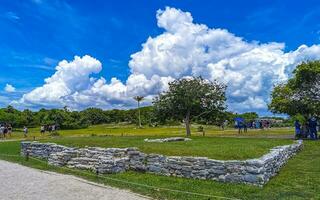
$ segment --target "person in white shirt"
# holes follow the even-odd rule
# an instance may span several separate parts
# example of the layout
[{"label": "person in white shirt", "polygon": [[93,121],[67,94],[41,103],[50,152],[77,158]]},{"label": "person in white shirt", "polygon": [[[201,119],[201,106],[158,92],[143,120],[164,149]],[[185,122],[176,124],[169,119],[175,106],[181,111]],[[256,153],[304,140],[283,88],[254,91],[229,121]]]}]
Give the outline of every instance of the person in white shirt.
[{"label": "person in white shirt", "polygon": [[45,132],[45,128],[46,127],[42,126],[41,125],[40,130],[41,135],[43,135]]},{"label": "person in white shirt", "polygon": [[5,128],[2,124],[0,127],[0,137],[2,138],[4,135],[4,130]]},{"label": "person in white shirt", "polygon": [[28,129],[25,125],[23,129],[24,135],[24,137],[27,137],[28,131]]}]

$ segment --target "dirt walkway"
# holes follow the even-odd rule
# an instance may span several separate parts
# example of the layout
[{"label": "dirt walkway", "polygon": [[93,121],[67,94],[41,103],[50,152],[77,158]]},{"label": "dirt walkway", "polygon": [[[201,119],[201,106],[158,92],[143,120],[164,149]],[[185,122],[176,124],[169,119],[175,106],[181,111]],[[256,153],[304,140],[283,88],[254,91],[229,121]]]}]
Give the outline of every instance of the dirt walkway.
[{"label": "dirt walkway", "polygon": [[108,187],[93,183],[73,176],[41,171],[16,164],[0,160],[0,199],[3,200],[76,200],[143,200],[147,198],[138,195],[125,190],[121,190],[116,188]]}]

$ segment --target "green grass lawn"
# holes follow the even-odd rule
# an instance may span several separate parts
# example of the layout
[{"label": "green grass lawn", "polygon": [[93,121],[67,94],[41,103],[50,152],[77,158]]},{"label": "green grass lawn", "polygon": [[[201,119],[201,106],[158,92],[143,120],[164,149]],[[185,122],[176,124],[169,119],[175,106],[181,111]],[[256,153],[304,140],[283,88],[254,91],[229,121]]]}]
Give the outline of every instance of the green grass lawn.
[{"label": "green grass lawn", "polygon": [[[253,186],[238,184],[230,184],[211,181],[198,180],[160,176],[151,174],[134,172],[127,172],[119,174],[107,175],[103,175],[103,177],[98,177],[92,173],[88,173],[84,174],[80,171],[76,171],[64,168],[59,168],[48,166],[45,162],[41,162],[34,160],[25,161],[25,159],[19,156],[20,145],[18,141],[0,143],[0,159],[7,160],[43,170],[47,170],[76,175],[89,180],[121,188],[125,188],[141,194],[160,199],[217,199],[192,194],[184,194],[177,191],[169,191],[162,189],[155,189],[139,185],[131,184],[133,183],[174,190],[185,191],[215,196],[243,199],[320,199],[320,180],[319,176],[320,172],[320,159],[319,142],[311,141],[306,140],[304,150],[290,160],[287,165],[282,168],[279,175],[275,177],[263,188]],[[2,155],[5,154],[15,155],[19,157],[13,157]],[[132,183],[120,182],[115,180],[128,181]],[[110,178],[115,179],[111,181]],[[228,141],[230,138],[226,138]]]},{"label": "green grass lawn", "polygon": [[[77,137],[82,136],[95,135],[132,136],[185,136],[185,129],[183,125],[179,126],[170,126],[148,127],[144,127],[140,129],[133,125],[127,125],[125,124],[120,126],[115,124],[105,124],[99,125],[91,126],[85,129],[69,130],[58,130],[59,134],[63,136],[73,136]],[[292,128],[273,128],[268,130],[248,130],[248,133],[241,134],[241,136],[257,137],[276,136],[284,136],[293,135],[294,132]],[[204,126],[205,132],[207,136],[237,136],[238,134],[237,129],[229,128],[223,131],[219,128],[214,126]],[[40,128],[38,127],[36,128],[30,128],[28,136],[31,139],[34,135],[36,138],[40,137]],[[23,138],[23,134],[22,129],[16,129],[12,136],[12,139],[16,139]],[[203,134],[197,131],[198,125],[192,125],[192,134],[195,136],[199,136]]]},{"label": "green grass lawn", "polygon": [[[89,146],[106,147],[137,147],[142,151],[146,153],[155,153],[176,156],[192,156],[209,157],[209,158],[226,160],[233,159],[240,159],[240,160],[259,157],[268,152],[273,147],[281,145],[292,144],[292,140],[282,139],[270,139],[248,138],[233,138],[211,137],[193,136],[191,141],[180,142],[152,143],[144,142],[145,136],[108,136],[102,137],[96,136],[94,137],[64,137],[47,140],[42,140],[42,142],[52,142],[68,146],[79,147]],[[154,136],[149,138],[158,138]]]},{"label": "green grass lawn", "polygon": [[[162,176],[145,173],[133,172],[127,172],[119,174],[106,175],[98,176],[93,173],[50,166],[45,162],[32,159],[28,161],[19,156],[20,148],[20,141],[0,142],[0,159],[7,160],[43,170],[47,170],[76,175],[89,180],[121,188],[129,189],[135,192],[159,199],[217,199],[216,196],[241,199],[320,199],[320,150],[318,141],[305,141],[305,145],[304,149],[288,162],[281,170],[279,174],[275,177],[263,188],[240,184],[219,183],[214,181],[198,180]],[[183,127],[164,127],[137,129],[132,126],[125,126],[122,128],[112,125],[100,125],[91,127],[87,129],[64,131],[59,131],[61,137],[51,138],[47,136],[40,138],[37,128],[30,131],[31,139],[33,134],[42,142],[54,142],[65,145],[81,147],[86,146],[117,147],[125,147],[134,146],[147,153],[159,153],[169,155],[205,156],[210,158],[221,159],[244,159],[258,157],[269,151],[269,149],[275,146],[292,143],[294,141],[287,139],[283,139],[257,138],[257,136],[275,136],[292,135],[292,129],[274,129],[262,131],[252,131],[245,135],[249,138],[237,138],[236,130],[231,130],[222,131],[214,127],[207,128],[207,136],[203,137],[198,133],[193,132],[192,141],[185,142],[163,143],[147,143],[143,142],[143,138],[155,138],[173,136],[184,136],[184,131]],[[188,195],[182,192],[190,192]],[[14,156],[9,156],[3,154],[9,154]],[[203,194],[208,196],[202,196],[198,194]],[[229,136],[223,138],[219,136]],[[195,132],[196,127],[192,128]],[[174,190],[169,192],[167,189]],[[90,136],[93,134],[98,136]]]}]

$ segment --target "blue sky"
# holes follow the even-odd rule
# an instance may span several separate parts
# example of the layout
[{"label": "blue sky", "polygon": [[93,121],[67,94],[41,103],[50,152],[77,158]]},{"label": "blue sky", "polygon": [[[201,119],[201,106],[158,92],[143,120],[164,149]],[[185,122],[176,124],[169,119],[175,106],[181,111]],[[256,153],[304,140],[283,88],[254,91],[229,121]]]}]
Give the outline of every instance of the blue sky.
[{"label": "blue sky", "polygon": [[[249,43],[256,41],[260,44],[267,44],[273,42],[286,44],[282,49],[283,53],[295,51],[302,45],[310,46],[319,44],[320,32],[320,1],[314,1],[215,1],[198,1],[192,0],[178,1],[162,1],[158,0],[148,1],[135,1],[123,0],[111,1],[33,0],[24,0],[18,1],[2,0],[0,6],[0,106],[5,106],[16,99],[16,106],[23,108],[30,107],[34,109],[45,106],[35,102],[20,101],[23,95],[32,92],[35,88],[44,86],[44,79],[50,77],[56,72],[55,68],[61,60],[73,61],[76,55],[81,56],[88,55],[98,60],[102,66],[98,73],[88,74],[92,77],[105,79],[105,84],[109,84],[113,76],[125,84],[128,78],[138,67],[134,65],[128,66],[132,54],[142,50],[142,44],[146,42],[149,37],[155,38],[168,30],[157,25],[156,13],[158,9],[164,10],[167,6],[186,12],[190,12],[193,18],[193,23],[203,24],[212,29],[225,29],[232,34]],[[90,104],[80,105],[77,109],[96,105],[103,108],[120,107],[131,107],[118,99],[110,101],[108,105]],[[261,106],[242,109],[241,100],[239,106],[231,102],[231,108],[238,111],[255,110],[262,113],[266,113],[266,108]],[[268,90],[263,94],[257,92],[256,96],[268,101]],[[63,103],[46,104],[45,107],[59,107],[67,104],[65,100]],[[13,91],[5,91],[6,83],[11,85],[16,89]],[[316,56],[307,54],[304,58],[317,58]],[[151,81],[151,75],[146,75],[147,79]],[[236,98],[234,94],[229,97]]]}]

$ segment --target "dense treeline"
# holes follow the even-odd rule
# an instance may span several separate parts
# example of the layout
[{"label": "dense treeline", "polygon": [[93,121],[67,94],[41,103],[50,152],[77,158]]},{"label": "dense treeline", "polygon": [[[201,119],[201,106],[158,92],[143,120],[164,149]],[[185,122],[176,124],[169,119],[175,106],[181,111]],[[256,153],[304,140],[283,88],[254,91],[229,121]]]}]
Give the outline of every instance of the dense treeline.
[{"label": "dense treeline", "polygon": [[[11,106],[7,106],[9,107],[0,109],[0,123],[9,123],[14,127],[24,127],[22,126],[34,127],[42,125],[52,125],[54,124],[61,129],[75,129],[88,127],[90,125],[110,123],[119,123],[138,124],[138,109],[120,110],[116,109],[112,110],[104,110],[97,108],[89,108],[82,111],[71,111],[66,108],[62,109],[41,109],[38,111],[32,111],[27,109],[22,111],[17,110]],[[256,113],[235,114],[231,112],[225,112],[210,116],[203,116],[199,118],[192,120],[199,124],[221,125],[226,120],[228,120],[232,126],[232,122],[235,117],[242,117],[248,120],[253,120],[259,117]],[[142,125],[146,126],[169,125],[178,125],[182,123],[181,121],[168,120],[154,114],[153,107],[151,106],[140,108]]]},{"label": "dense treeline", "polygon": [[[107,123],[118,123],[123,122],[135,124],[138,123],[137,118],[137,109],[125,110],[104,110],[97,108],[89,108],[85,110],[81,111],[71,111],[66,108],[62,109],[41,109],[35,112],[27,109],[23,111],[19,111],[11,106],[7,106],[9,107],[0,109],[0,123],[8,123],[15,127],[21,127],[26,126],[33,127],[43,125],[55,125],[62,129],[71,129],[84,128],[90,125],[100,124]],[[142,107],[141,110],[141,119],[143,124],[150,124],[155,123],[156,120],[153,120],[152,113],[152,107]]]}]

